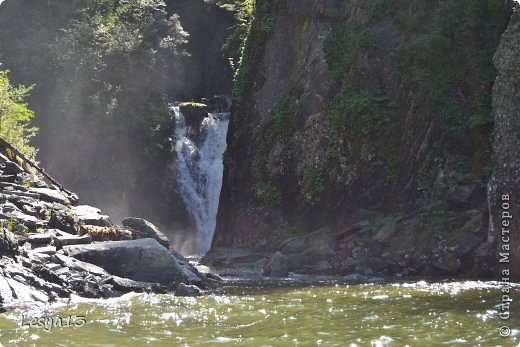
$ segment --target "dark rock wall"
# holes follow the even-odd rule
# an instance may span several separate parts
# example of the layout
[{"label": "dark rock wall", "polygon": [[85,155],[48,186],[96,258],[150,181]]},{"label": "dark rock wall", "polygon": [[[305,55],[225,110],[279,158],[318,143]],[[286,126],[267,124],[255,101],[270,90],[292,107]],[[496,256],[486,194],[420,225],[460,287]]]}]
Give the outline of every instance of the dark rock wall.
[{"label": "dark rock wall", "polygon": [[520,64],[520,9],[518,5],[510,23],[502,37],[494,59],[498,74],[493,91],[493,101],[496,135],[494,152],[495,162],[493,178],[490,184],[490,199],[492,222],[492,235],[497,240],[498,252],[503,254],[498,259],[509,260],[500,264],[503,269],[509,269],[513,280],[519,281],[520,277],[520,270],[517,266],[520,262],[520,199],[520,159],[518,152],[520,145],[520,108],[518,102],[520,98],[520,72],[518,68]]},{"label": "dark rock wall", "polygon": [[[256,14],[238,75],[226,154],[224,178],[214,246],[231,246],[258,250],[275,249],[279,242],[292,235],[304,234],[328,225],[340,244],[346,238],[359,236],[351,224],[367,219],[376,232],[381,222],[392,216],[407,222],[399,237],[413,241],[407,246],[414,249],[419,241],[424,246],[435,243],[431,263],[441,264],[446,256],[446,242],[454,247],[471,233],[475,233],[478,246],[487,221],[486,216],[486,187],[491,165],[489,140],[492,128],[490,95],[494,77],[491,58],[511,12],[512,2],[462,6],[459,2],[441,1],[370,2],[358,1],[277,1],[257,0]],[[456,254],[466,263],[473,255],[466,249]],[[351,257],[353,250],[337,249],[339,257]],[[372,259],[381,258],[384,249],[372,249]],[[457,258],[451,273],[463,271]],[[479,253],[485,257],[490,247],[481,245]],[[393,257],[403,249],[395,244],[395,252],[386,256]],[[468,230],[467,225],[472,218],[479,222]],[[372,237],[365,237],[362,242],[371,242]],[[472,57],[482,58],[477,64]]]}]

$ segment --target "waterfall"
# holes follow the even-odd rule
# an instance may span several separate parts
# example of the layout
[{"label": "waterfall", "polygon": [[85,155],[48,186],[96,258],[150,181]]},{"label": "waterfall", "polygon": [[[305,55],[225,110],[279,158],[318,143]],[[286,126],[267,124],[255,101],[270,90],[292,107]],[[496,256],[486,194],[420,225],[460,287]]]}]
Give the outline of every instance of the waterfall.
[{"label": "waterfall", "polygon": [[176,171],[176,179],[183,201],[196,229],[196,254],[201,255],[209,250],[216,225],[216,219],[222,182],[223,168],[223,154],[226,148],[226,137],[229,121],[229,113],[209,113],[203,120],[198,131],[199,136],[193,136],[193,129],[186,125],[185,119],[179,107],[173,107],[176,125],[175,133]]}]

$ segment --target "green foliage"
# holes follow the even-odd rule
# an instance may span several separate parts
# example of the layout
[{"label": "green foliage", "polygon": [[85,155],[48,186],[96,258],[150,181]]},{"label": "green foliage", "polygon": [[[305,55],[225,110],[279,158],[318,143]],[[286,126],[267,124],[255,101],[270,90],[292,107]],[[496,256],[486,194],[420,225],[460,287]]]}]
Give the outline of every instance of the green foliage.
[{"label": "green foliage", "polygon": [[282,202],[282,196],[280,192],[275,185],[269,182],[258,182],[254,187],[255,194],[256,198],[270,205],[275,206],[280,206]]},{"label": "green foliage", "polygon": [[295,130],[293,123],[297,113],[299,105],[299,94],[298,89],[295,89],[277,103],[273,109],[271,115],[271,119],[264,136],[260,143],[255,156],[252,167],[252,172],[254,177],[259,180],[266,179],[269,175],[268,168],[268,157],[274,141],[278,139],[285,143],[292,138]]},{"label": "green foliage", "polygon": [[258,180],[263,180],[269,176],[268,165],[268,161],[269,155],[273,140],[275,139],[273,131],[268,130],[266,134],[262,140],[261,140],[253,160],[252,169],[252,173],[254,177]]},{"label": "green foliage", "polygon": [[395,168],[398,162],[397,144],[393,137],[394,125],[392,121],[396,116],[396,106],[398,102],[384,94],[380,95],[370,91],[355,87],[353,81],[362,77],[364,73],[354,62],[354,58],[364,51],[374,46],[375,42],[374,35],[367,24],[348,29],[343,23],[336,23],[329,32],[324,45],[325,55],[332,77],[338,85],[338,92],[331,100],[326,103],[326,115],[331,125],[331,134],[326,155],[327,165],[330,169],[335,170],[339,167],[339,157],[343,154],[365,165],[369,172],[372,168],[370,163],[373,158],[378,155],[383,159],[386,165],[389,180],[395,179]]},{"label": "green foliage", "polygon": [[256,1],[250,0],[230,0],[221,2],[221,6],[236,13],[236,17],[239,23],[232,34],[225,43],[223,49],[225,54],[228,56],[235,71],[233,94],[236,105],[240,105],[243,100],[245,91],[253,66],[253,59],[259,49],[261,49],[267,38],[274,32],[275,28],[274,18],[269,15],[270,9],[270,2],[263,2],[259,8],[255,6]]},{"label": "green foliage", "polygon": [[349,75],[353,58],[353,51],[350,45],[349,35],[345,26],[337,24],[333,27],[328,35],[324,44],[325,56],[333,79],[337,81],[343,80]]},{"label": "green foliage", "polygon": [[298,110],[299,102],[299,92],[291,92],[288,96],[284,97],[281,101],[276,104],[272,112],[272,125],[273,131],[276,136],[285,140],[291,138],[295,131],[293,122],[295,117]]},{"label": "green foliage", "polygon": [[293,123],[299,106],[299,92],[295,89],[277,103],[274,108],[271,114],[271,119],[268,125],[264,136],[260,142],[253,161],[252,168],[252,174],[259,183],[254,184],[254,189],[257,197],[273,205],[280,205],[282,197],[281,194],[272,184],[264,183],[270,180],[270,173],[268,167],[269,155],[274,142],[279,141],[285,143],[292,138],[294,131],[294,127]]},{"label": "green foliage", "polygon": [[[396,22],[404,29],[408,37],[403,41],[398,51],[400,64],[399,73],[402,91],[415,90],[417,109],[437,110],[440,117],[438,125],[446,135],[445,147],[447,151],[464,152],[472,164],[465,167],[465,172],[471,172],[478,178],[486,173],[482,170],[490,160],[492,144],[490,140],[493,126],[491,99],[491,93],[494,77],[492,58],[507,19],[504,3],[490,0],[480,0],[462,5],[454,1],[441,1],[433,9],[422,0],[409,0],[401,3],[394,12]],[[406,15],[413,11],[414,16]]]},{"label": "green foliage", "polygon": [[247,38],[249,36],[251,23],[254,17],[255,1],[253,0],[225,0],[218,3],[222,8],[234,13],[237,23],[231,35],[226,40],[222,48],[224,55],[229,58],[233,69],[236,70],[239,66],[241,58],[243,54]]},{"label": "green foliage", "polygon": [[182,28],[178,16],[170,16],[162,0],[130,1],[96,0],[76,3],[72,14],[47,48],[51,52],[46,73],[42,79],[50,91],[45,95],[52,101],[52,105],[46,105],[46,122],[41,124],[42,132],[46,134],[60,132],[55,140],[58,145],[67,145],[67,155],[82,157],[81,162],[90,163],[89,167],[66,168],[66,174],[79,181],[82,188],[96,186],[98,191],[109,189],[114,192],[114,198],[120,192],[139,187],[138,181],[147,178],[167,160],[171,146],[169,142],[171,120],[167,104],[168,95],[180,73],[177,69],[187,54],[184,50],[188,35]]},{"label": "green foliage", "polygon": [[359,27],[352,29],[353,35],[350,34],[346,26],[340,23],[336,23],[332,27],[325,41],[324,46],[325,56],[333,79],[339,82],[349,78],[356,68],[353,62],[354,58],[359,51],[373,47],[375,44],[375,37],[366,24]]},{"label": "green foliage", "polygon": [[396,115],[395,102],[386,96],[377,96],[365,91],[356,89],[345,80],[340,90],[336,96],[326,104],[326,111],[331,123],[331,134],[327,151],[328,164],[337,165],[338,161],[338,153],[348,151],[351,157],[367,165],[367,170],[371,169],[370,162],[377,153],[379,147],[384,149],[379,153],[386,165],[388,178],[391,180],[395,179],[395,168],[398,162],[397,147],[392,120]]},{"label": "green foliage", "polygon": [[[336,82],[338,92],[326,105],[326,115],[331,126],[326,165],[331,170],[339,169],[345,157],[350,164],[370,172],[372,168],[371,162],[384,162],[388,181],[396,180],[400,146],[398,114],[400,105],[410,107],[411,116],[407,122],[422,122],[426,119],[433,119],[442,136],[442,148],[436,149],[435,153],[445,155],[450,152],[463,153],[461,169],[463,173],[470,172],[477,178],[489,174],[493,121],[491,115],[491,89],[494,78],[491,63],[500,35],[507,21],[507,13],[505,4],[489,0],[481,0],[462,5],[458,2],[445,0],[433,4],[426,0],[407,0],[392,4],[377,0],[370,0],[361,5],[372,18],[357,27],[352,25],[348,27],[340,22],[334,24],[325,41],[325,54],[332,77]],[[359,87],[366,74],[356,63],[357,59],[376,43],[371,28],[371,20],[381,19],[383,15],[392,15],[405,36],[397,50],[399,66],[396,75],[400,83],[399,90],[391,97],[383,92],[377,93]],[[417,176],[422,186],[437,176],[428,172],[434,158],[429,156],[420,169]]]},{"label": "green foliage", "polygon": [[30,138],[36,134],[37,128],[31,125],[31,121],[34,117],[34,113],[28,109],[27,105],[24,101],[32,87],[26,87],[22,85],[16,87],[11,84],[8,75],[8,70],[0,71],[0,136],[12,145],[28,158],[33,160],[35,159],[36,151],[29,143]]},{"label": "green foliage", "polygon": [[304,189],[310,196],[311,200],[319,201],[322,195],[325,191],[324,173],[322,167],[318,168],[308,168],[304,170],[304,174],[303,179]]},{"label": "green foliage", "polygon": [[20,224],[17,220],[13,218],[9,218],[8,220],[7,227],[8,230],[14,233],[17,233],[25,236],[29,234],[29,229],[25,224],[21,223]]}]

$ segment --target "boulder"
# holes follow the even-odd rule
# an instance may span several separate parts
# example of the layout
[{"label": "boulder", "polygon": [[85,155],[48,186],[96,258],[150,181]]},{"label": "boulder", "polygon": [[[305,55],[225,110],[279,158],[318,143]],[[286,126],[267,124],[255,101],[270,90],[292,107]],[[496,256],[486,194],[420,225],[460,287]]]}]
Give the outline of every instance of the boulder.
[{"label": "boulder", "polygon": [[67,205],[71,203],[71,202],[63,193],[56,189],[42,188],[38,188],[32,187],[27,190],[31,193],[35,193],[39,194],[41,200],[52,203],[59,203],[65,205]]},{"label": "boulder", "polygon": [[199,288],[193,285],[187,285],[183,283],[180,283],[177,288],[175,292],[175,296],[193,297],[200,296],[201,292]]},{"label": "boulder", "polygon": [[109,227],[113,225],[108,215],[102,215],[100,209],[87,205],[80,205],[78,206],[72,207],[72,211],[76,214],[80,223],[86,225],[92,225],[102,227]]},{"label": "boulder", "polygon": [[189,127],[195,128],[199,128],[204,118],[208,116],[209,109],[205,104],[193,103],[180,103],[179,108],[183,115],[185,120],[185,125]]},{"label": "boulder", "polygon": [[186,280],[187,277],[186,270],[182,268],[175,257],[166,249],[158,243],[155,239],[147,238],[143,239],[124,241],[110,241],[87,245],[82,245],[64,246],[63,251],[67,255],[86,262],[94,264],[104,269],[111,274],[132,279],[137,281],[150,282],[155,282],[165,284],[177,283]]},{"label": "boulder", "polygon": [[334,254],[334,240],[327,227],[308,234],[292,238],[285,241],[278,249],[279,252],[285,255],[289,258],[289,271],[297,270],[300,267],[304,265],[308,265],[312,266],[320,261],[328,261]]},{"label": "boulder", "polygon": [[69,208],[63,205],[59,204],[54,204],[51,212],[51,216],[49,222],[49,226],[66,232],[70,234],[77,234],[79,231],[79,220],[77,215]]},{"label": "boulder", "polygon": [[265,260],[263,271],[263,276],[278,277],[288,277],[288,258],[278,251]]},{"label": "boulder", "polygon": [[136,234],[137,238],[152,238],[158,241],[160,244],[169,249],[170,247],[170,242],[168,238],[154,225],[148,221],[144,219],[140,218],[129,217],[122,221],[123,226],[132,229]]}]

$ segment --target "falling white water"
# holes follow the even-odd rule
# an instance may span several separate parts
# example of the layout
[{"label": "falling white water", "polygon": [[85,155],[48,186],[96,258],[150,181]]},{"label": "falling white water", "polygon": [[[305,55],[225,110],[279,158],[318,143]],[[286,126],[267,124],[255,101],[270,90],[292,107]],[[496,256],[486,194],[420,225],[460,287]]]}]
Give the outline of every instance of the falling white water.
[{"label": "falling white water", "polygon": [[188,129],[186,125],[184,116],[178,107],[173,107],[176,124],[175,135],[176,139],[175,150],[177,155],[176,166],[176,177],[183,201],[196,227],[196,255],[202,255],[210,249],[213,235],[216,225],[216,219],[222,182],[223,168],[223,154],[226,148],[226,137],[229,121],[229,113],[209,113],[200,126],[201,139],[190,138]]}]

